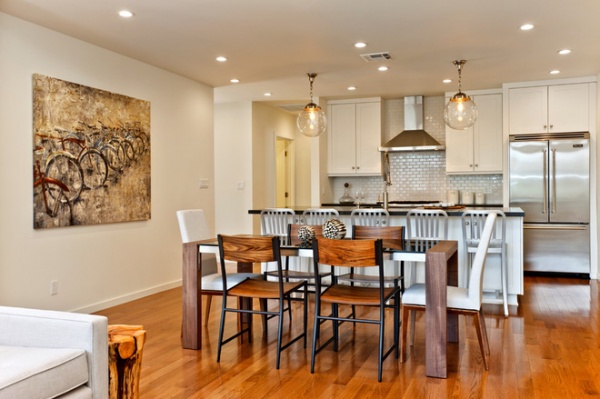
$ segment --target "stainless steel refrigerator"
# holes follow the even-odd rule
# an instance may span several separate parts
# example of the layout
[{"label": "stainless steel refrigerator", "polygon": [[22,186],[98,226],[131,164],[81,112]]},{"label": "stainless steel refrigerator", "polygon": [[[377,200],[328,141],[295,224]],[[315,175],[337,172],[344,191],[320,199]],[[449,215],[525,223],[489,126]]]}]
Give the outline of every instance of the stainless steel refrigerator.
[{"label": "stainless steel refrigerator", "polygon": [[521,207],[525,211],[524,224],[524,270],[529,271],[586,274],[590,274],[590,248],[589,159],[589,133],[524,135],[511,135],[509,151],[509,189],[510,207]]}]

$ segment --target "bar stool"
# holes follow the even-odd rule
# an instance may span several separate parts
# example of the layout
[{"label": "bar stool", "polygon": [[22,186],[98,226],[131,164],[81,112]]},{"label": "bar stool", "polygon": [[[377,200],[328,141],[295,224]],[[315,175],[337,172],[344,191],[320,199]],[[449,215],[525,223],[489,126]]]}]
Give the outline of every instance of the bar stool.
[{"label": "bar stool", "polygon": [[327,221],[332,218],[339,218],[339,213],[336,209],[330,208],[309,208],[304,211],[302,215],[300,220],[301,224],[316,225],[323,225]]},{"label": "bar stool", "polygon": [[472,259],[480,242],[486,218],[491,212],[497,214],[497,218],[501,217],[501,223],[496,223],[488,249],[488,254],[500,254],[501,270],[502,300],[498,302],[503,304],[505,317],[509,315],[508,309],[507,290],[507,253],[506,230],[506,216],[502,211],[496,210],[486,210],[478,211],[474,210],[464,211],[461,217],[464,251],[467,256],[467,279],[471,269]]},{"label": "bar stool", "polygon": [[388,211],[384,209],[370,208],[362,208],[358,209],[354,209],[351,213],[351,226],[389,226],[390,222],[390,216]]}]

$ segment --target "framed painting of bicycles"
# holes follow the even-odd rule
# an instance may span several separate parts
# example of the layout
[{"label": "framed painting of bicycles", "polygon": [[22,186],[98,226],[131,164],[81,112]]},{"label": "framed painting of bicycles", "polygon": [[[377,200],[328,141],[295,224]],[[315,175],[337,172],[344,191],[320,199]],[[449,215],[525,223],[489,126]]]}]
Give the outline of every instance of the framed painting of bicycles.
[{"label": "framed painting of bicycles", "polygon": [[150,102],[34,73],[32,80],[33,92],[33,225],[35,229],[81,225],[87,225],[148,220],[151,216],[151,160]]}]

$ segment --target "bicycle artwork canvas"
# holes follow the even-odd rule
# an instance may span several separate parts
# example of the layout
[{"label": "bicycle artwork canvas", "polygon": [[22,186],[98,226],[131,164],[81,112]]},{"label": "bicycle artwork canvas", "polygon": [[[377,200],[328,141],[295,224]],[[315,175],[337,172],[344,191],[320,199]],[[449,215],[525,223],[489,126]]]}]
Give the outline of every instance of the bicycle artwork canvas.
[{"label": "bicycle artwork canvas", "polygon": [[151,218],[150,127],[150,102],[34,73],[33,80],[33,224],[35,229],[81,225],[87,225],[147,220]]}]

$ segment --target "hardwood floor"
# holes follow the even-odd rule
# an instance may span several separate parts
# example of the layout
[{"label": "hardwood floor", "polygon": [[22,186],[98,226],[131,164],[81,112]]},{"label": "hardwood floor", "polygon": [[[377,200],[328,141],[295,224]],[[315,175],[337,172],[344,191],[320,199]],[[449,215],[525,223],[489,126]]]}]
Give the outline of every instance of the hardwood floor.
[{"label": "hardwood floor", "polygon": [[[457,398],[576,398],[600,396],[600,311],[598,305],[599,281],[527,276],[525,280],[525,293],[518,308],[512,306],[510,317],[504,318],[501,306],[484,306],[491,352],[489,373],[484,368],[471,318],[460,317],[460,344],[449,344],[449,379],[426,378],[424,372],[424,317],[418,315],[414,347],[409,349],[407,362],[401,363],[391,356],[384,363],[383,382],[377,383],[377,334],[374,326],[344,324],[340,329],[340,350],[336,353],[329,347],[318,354],[314,374],[310,374],[310,338],[306,350],[299,341],[283,352],[280,371],[275,369],[276,320],[270,321],[268,339],[264,338],[260,320],[256,319],[252,343],[232,342],[224,346],[220,364],[216,363],[216,344],[221,301],[219,297],[214,298],[209,325],[205,329],[203,351],[183,350],[180,343],[181,311],[181,289],[171,290],[98,312],[108,317],[110,324],[143,324],[148,333],[143,356],[140,397],[145,398]],[[293,329],[301,327],[300,304],[295,304]],[[233,332],[237,321],[232,317],[227,322],[227,331]],[[387,323],[386,342],[391,342],[391,324]],[[329,337],[330,329],[324,325],[323,335]]]}]

